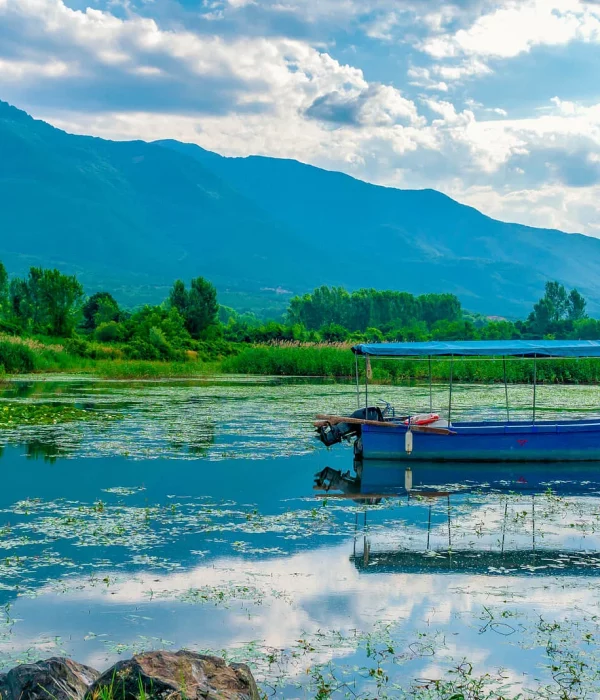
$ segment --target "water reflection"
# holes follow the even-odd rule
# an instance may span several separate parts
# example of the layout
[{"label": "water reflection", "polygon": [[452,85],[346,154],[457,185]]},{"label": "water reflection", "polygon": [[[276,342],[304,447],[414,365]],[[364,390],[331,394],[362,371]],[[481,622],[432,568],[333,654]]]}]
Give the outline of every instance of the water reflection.
[{"label": "water reflection", "polygon": [[[365,506],[381,504],[386,499],[404,499],[413,509],[410,517],[404,511],[402,520],[382,528],[374,527],[373,512],[355,513],[355,532],[351,561],[361,573],[490,574],[553,576],[600,576],[600,540],[596,535],[600,489],[598,464],[519,464],[490,466],[469,464],[455,465],[424,464],[412,469],[403,464],[369,460],[354,462],[354,472],[337,470],[327,467],[316,474],[314,488],[330,497],[336,494]],[[565,496],[579,496],[576,511],[565,505]]]},{"label": "water reflection", "polygon": [[409,466],[404,462],[396,462],[385,460],[364,460],[355,459],[351,469],[344,471],[326,467],[315,474],[315,490],[333,494],[337,491],[355,500],[389,498],[403,496],[411,497],[424,496],[432,497],[443,496],[453,493],[473,491],[494,493],[551,492],[563,494],[600,494],[600,463],[594,462],[537,463],[533,462],[484,464],[480,463],[416,463]]},{"label": "water reflection", "polygon": [[[119,421],[15,430],[0,456],[3,481],[0,497],[0,666],[65,652],[101,669],[135,651],[156,647],[213,649],[252,663],[266,693],[275,697],[316,697],[315,672],[349,683],[356,698],[375,698],[378,663],[389,679],[388,696],[399,697],[415,678],[436,678],[467,659],[477,673],[501,671],[513,689],[550,688],[544,697],[558,696],[552,668],[566,659],[582,672],[577,681],[585,691],[562,697],[592,697],[599,688],[600,651],[588,640],[600,637],[600,587],[591,584],[600,570],[600,490],[598,465],[415,465],[409,476],[404,465],[370,462],[353,464],[351,448],[329,452],[315,445],[310,432],[311,419],[326,395],[346,406],[352,386],[187,383],[137,386],[88,384],[63,385],[60,398],[123,414]],[[59,399],[46,385],[43,401]]]}]

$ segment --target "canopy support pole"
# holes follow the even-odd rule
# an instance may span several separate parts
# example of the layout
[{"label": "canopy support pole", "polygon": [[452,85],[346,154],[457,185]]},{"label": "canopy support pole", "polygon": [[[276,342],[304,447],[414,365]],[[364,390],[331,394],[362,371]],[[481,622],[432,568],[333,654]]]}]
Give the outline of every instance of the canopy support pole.
[{"label": "canopy support pole", "polygon": [[368,364],[369,360],[368,359],[368,355],[365,355],[365,408],[369,409],[368,408]]},{"label": "canopy support pole", "polygon": [[355,375],[356,381],[357,403],[357,407],[360,408],[360,393],[359,376],[358,357],[359,356],[355,355]]},{"label": "canopy support pole", "polygon": [[535,519],[535,494],[532,494],[532,542],[533,552],[535,553],[536,542]]},{"label": "canopy support pole", "polygon": [[451,534],[451,516],[450,507],[451,509],[450,502],[450,496],[448,493],[447,500],[447,506],[448,528],[448,545],[449,551],[450,551],[452,547]]},{"label": "canopy support pole", "polygon": [[430,548],[430,544],[431,522],[431,517],[432,505],[430,502],[429,507],[428,518],[427,539],[427,546],[426,548],[428,552]]},{"label": "canopy support pole", "polygon": [[450,366],[449,389],[449,397],[448,420],[448,427],[451,423],[452,399],[453,379],[453,354],[450,360]]},{"label": "canopy support pole", "polygon": [[429,369],[429,405],[430,413],[434,412],[433,411],[432,404],[432,362],[431,357],[430,355],[428,359]]},{"label": "canopy support pole", "polygon": [[507,512],[508,500],[506,500],[505,503],[504,516],[502,530],[502,532],[501,553],[504,554],[505,537],[507,520]]},{"label": "canopy support pole", "polygon": [[509,404],[508,395],[507,371],[506,357],[503,357],[503,366],[504,380],[505,392],[506,410],[507,422],[510,422]]},{"label": "canopy support pole", "polygon": [[536,417],[536,399],[537,377],[537,356],[534,356],[533,373],[533,423],[535,423]]}]

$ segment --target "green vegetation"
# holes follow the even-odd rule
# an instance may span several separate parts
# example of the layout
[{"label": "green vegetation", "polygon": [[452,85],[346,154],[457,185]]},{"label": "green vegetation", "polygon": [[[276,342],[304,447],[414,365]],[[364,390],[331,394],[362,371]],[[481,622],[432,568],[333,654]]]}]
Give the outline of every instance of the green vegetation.
[{"label": "green vegetation", "polygon": [[[348,346],[299,346],[277,345],[244,348],[237,354],[224,359],[220,365],[223,372],[230,373],[301,376],[355,377],[355,359]],[[537,381],[544,383],[600,383],[600,359],[550,359],[537,361]],[[427,360],[417,359],[403,359],[383,360],[371,359],[372,380],[379,383],[390,383],[413,380],[426,380],[429,376],[429,364]],[[502,360],[455,358],[452,364],[453,379],[457,382],[478,382],[495,383],[504,381]],[[533,379],[533,360],[517,359],[506,361],[508,383],[531,383]],[[438,381],[448,381],[450,372],[450,362],[446,359],[431,361],[432,377]],[[364,377],[363,361],[359,360],[360,375]]]},{"label": "green vegetation", "polygon": [[[413,295],[409,293],[368,289],[349,292],[339,287],[320,287],[310,294],[292,298],[284,318],[262,322],[251,313],[239,314],[233,309],[218,304],[216,288],[201,276],[191,280],[189,286],[177,279],[162,305],[123,310],[110,292],[100,291],[87,298],[76,278],[57,271],[33,267],[26,278],[10,278],[0,262],[0,373],[61,372],[90,373],[109,378],[187,377],[214,372],[278,375],[350,377],[354,374],[354,360],[349,347],[358,342],[501,339],[568,338],[594,339],[600,336],[600,322],[585,315],[586,301],[576,289],[569,292],[558,282],[547,282],[545,293],[525,320],[514,321],[464,312],[457,297],[450,294]],[[539,380],[550,382],[597,382],[600,372],[595,361],[563,362],[540,363]],[[428,376],[428,365],[408,360],[373,362],[373,379],[388,382]],[[482,360],[455,361],[454,376],[457,381],[500,381],[503,376],[500,364]],[[509,381],[530,382],[533,370],[530,362],[510,363]],[[449,371],[448,362],[433,362],[433,377],[446,380]]]},{"label": "green vegetation", "polygon": [[117,414],[98,413],[94,411],[86,410],[67,405],[12,402],[0,403],[0,428],[9,428],[22,425],[53,425],[59,423],[78,421],[83,421],[91,419],[111,419],[117,417]]}]

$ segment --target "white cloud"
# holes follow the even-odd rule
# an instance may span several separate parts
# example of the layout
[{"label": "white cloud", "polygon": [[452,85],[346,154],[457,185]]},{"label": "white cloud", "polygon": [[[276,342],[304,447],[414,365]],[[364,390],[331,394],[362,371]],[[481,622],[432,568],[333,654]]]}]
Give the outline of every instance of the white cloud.
[{"label": "white cloud", "polygon": [[501,7],[479,17],[466,29],[461,28],[455,32],[427,38],[419,44],[419,48],[437,60],[462,56],[477,56],[483,58],[510,58],[531,50],[536,45],[565,45],[572,41],[600,42],[600,6],[581,0],[504,0]]},{"label": "white cloud", "polygon": [[476,59],[471,58],[455,65],[435,65],[431,68],[433,73],[443,79],[449,81],[455,81],[460,80],[466,77],[472,77],[485,75],[492,72],[490,68],[484,63]]},{"label": "white cloud", "polygon": [[390,12],[380,16],[366,27],[366,33],[369,37],[382,40],[389,41],[394,37],[392,31],[399,23],[398,15],[394,12]]},{"label": "white cloud", "polygon": [[21,81],[29,78],[33,78],[37,80],[41,78],[56,78],[75,73],[78,69],[76,65],[70,65],[64,61],[54,60],[43,62],[37,62],[21,60],[8,60],[0,58],[0,72],[1,80],[8,82],[11,81]]},{"label": "white cloud", "polygon": [[[121,18],[97,9],[73,10],[61,0],[0,0],[0,94],[68,131],[121,139],[177,138],[229,155],[261,154],[296,159],[349,173],[377,183],[405,187],[434,187],[477,205],[489,214],[536,223],[599,233],[597,218],[591,211],[600,154],[600,105],[584,105],[557,97],[525,118],[510,119],[502,107],[484,105],[466,96],[459,101],[446,97],[462,79],[481,76],[490,70],[485,61],[500,51],[486,33],[505,26],[507,14],[520,23],[533,11],[541,23],[534,29],[519,26],[513,48],[563,38],[559,31],[549,32],[556,20],[577,36],[594,38],[593,24],[600,8],[572,0],[547,0],[555,12],[544,26],[546,11],[538,0],[505,3],[501,9],[484,14],[461,33],[443,34],[447,22],[459,16],[456,9],[435,20],[424,11],[420,14],[441,33],[428,39],[443,48],[437,53],[456,57],[433,65],[408,68],[410,85],[446,95],[444,100],[423,96],[421,103],[431,116],[428,122],[410,96],[393,86],[367,80],[361,68],[344,63],[306,41],[277,36],[206,35],[180,28],[167,30],[155,20],[130,13]],[[381,16],[393,27],[398,15],[380,4]],[[549,203],[561,186],[564,192],[552,216]],[[324,4],[318,11],[342,12],[343,7]]]},{"label": "white cloud", "polygon": [[411,67],[407,74],[410,80],[410,85],[423,88],[429,90],[444,92],[448,92],[448,87],[447,82],[435,80],[432,76],[431,72],[428,68],[422,67]]}]

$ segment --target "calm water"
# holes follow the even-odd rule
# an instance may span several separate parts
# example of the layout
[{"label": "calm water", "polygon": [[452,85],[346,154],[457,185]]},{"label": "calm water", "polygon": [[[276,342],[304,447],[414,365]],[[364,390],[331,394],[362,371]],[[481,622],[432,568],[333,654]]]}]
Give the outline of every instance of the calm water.
[{"label": "calm water", "polygon": [[[404,467],[394,464],[365,464],[360,482],[356,481],[351,446],[343,445],[328,451],[313,438],[311,423],[315,413],[353,410],[357,399],[353,385],[268,380],[216,379],[199,382],[111,383],[61,379],[14,383],[3,391],[0,408],[18,402],[74,406],[89,411],[89,421],[22,426],[0,430],[2,481],[0,492],[0,663],[1,667],[62,653],[101,669],[136,651],[164,647],[209,650],[249,663],[269,697],[309,698],[329,687],[335,697],[396,697],[431,692],[434,678],[478,677],[483,684],[532,697],[600,697],[598,638],[600,634],[600,469],[597,465],[484,467],[479,465],[419,466],[412,477],[417,493],[406,496]],[[583,387],[542,388],[537,395],[545,414],[597,415],[597,390]],[[471,405],[478,416],[502,411],[504,388],[462,388],[455,391],[455,418]],[[428,409],[428,388],[377,388],[371,395],[410,410]],[[526,387],[510,387],[512,416],[527,415],[531,391]],[[434,409],[445,406],[445,389],[434,390]],[[321,488],[315,486],[315,473],[331,468]]]}]

